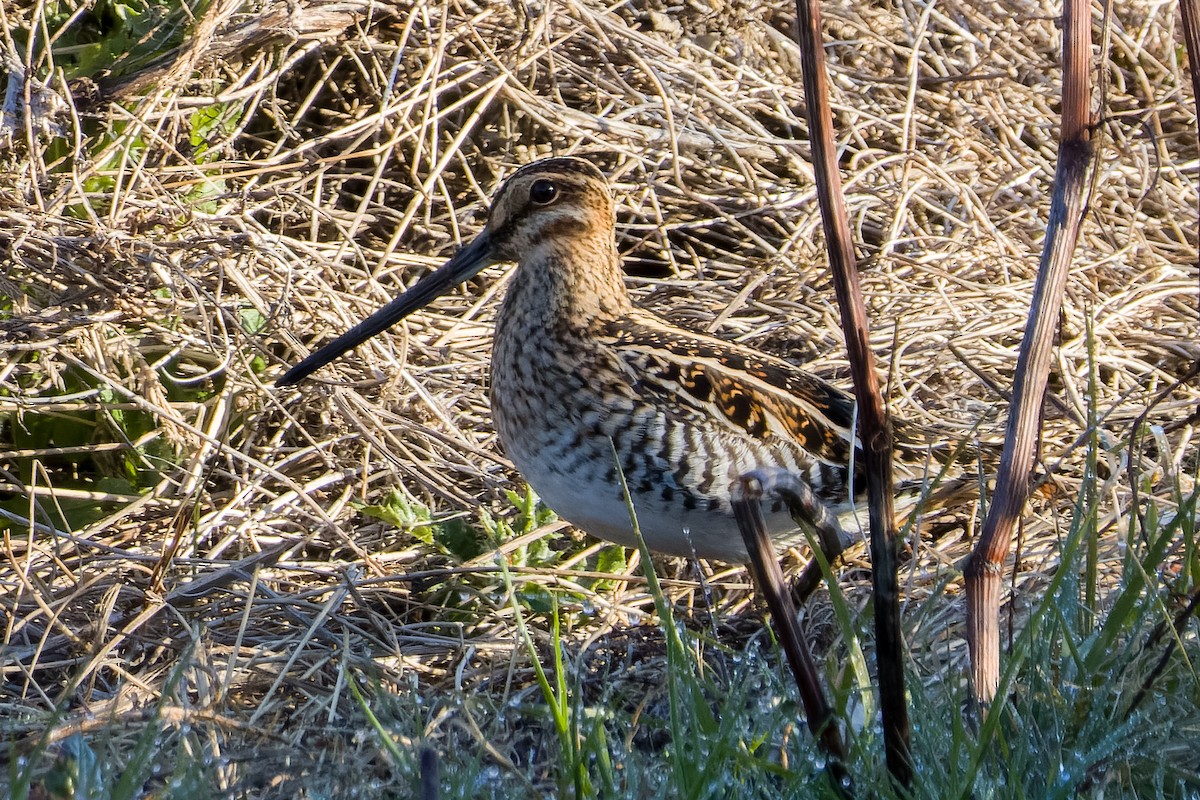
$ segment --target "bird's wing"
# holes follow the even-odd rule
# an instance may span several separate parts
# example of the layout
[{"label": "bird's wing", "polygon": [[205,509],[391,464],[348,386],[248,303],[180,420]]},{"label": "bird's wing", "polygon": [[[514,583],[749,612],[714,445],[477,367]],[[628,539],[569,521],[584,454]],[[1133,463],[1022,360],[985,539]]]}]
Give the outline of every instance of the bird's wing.
[{"label": "bird's wing", "polygon": [[795,442],[821,461],[844,468],[850,460],[850,447],[858,445],[853,433],[854,401],[846,392],[782,360],[728,342],[674,328],[647,314],[636,312],[610,324],[604,334],[613,344],[638,394],[658,397],[682,413],[693,412],[722,423],[733,433],[758,439]]},{"label": "bird's wing", "polygon": [[[637,311],[610,324],[606,332],[638,392],[659,397],[674,407],[720,420],[733,433],[771,441],[774,437],[799,444],[823,462],[843,468],[849,462],[851,445],[856,448],[855,461],[861,466],[861,446],[854,431],[856,402],[851,394],[790,363],[743,346],[670,326],[648,313]],[[978,445],[941,434],[913,421],[893,417],[894,450],[898,463],[973,464],[981,456]]]}]

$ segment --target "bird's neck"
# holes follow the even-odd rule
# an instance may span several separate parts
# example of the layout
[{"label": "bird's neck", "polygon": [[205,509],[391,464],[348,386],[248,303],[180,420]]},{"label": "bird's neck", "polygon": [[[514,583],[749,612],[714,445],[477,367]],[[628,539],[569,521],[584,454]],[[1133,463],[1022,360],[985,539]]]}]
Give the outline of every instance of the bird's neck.
[{"label": "bird's neck", "polygon": [[553,241],[540,244],[522,258],[510,283],[502,309],[500,321],[522,319],[525,327],[588,327],[615,319],[629,312],[632,307],[623,279],[615,241],[610,237],[579,238],[568,242]]}]

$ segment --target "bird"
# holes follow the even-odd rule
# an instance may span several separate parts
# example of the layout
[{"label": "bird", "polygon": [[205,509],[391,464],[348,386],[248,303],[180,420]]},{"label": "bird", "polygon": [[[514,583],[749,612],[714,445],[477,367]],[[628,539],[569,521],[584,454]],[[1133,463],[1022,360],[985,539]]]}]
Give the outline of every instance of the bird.
[{"label": "bird", "polygon": [[[683,329],[634,304],[626,287],[617,242],[614,197],[605,175],[589,159],[569,156],[542,159],[516,169],[496,191],[484,229],[450,259],[372,315],[295,365],[276,384],[290,386],[496,263],[515,262],[517,267],[496,317],[490,376],[490,405],[497,433],[505,454],[547,507],[576,527],[596,537],[625,546],[637,546],[635,527],[651,552],[743,563],[749,558],[731,506],[741,477],[754,475],[765,489],[764,515],[772,545],[781,550],[805,541],[806,535],[834,533],[847,544],[847,520],[858,513],[853,488],[864,489],[853,395],[790,362],[720,338]],[[895,429],[901,483],[924,484],[964,451],[921,426],[897,419]]]}]

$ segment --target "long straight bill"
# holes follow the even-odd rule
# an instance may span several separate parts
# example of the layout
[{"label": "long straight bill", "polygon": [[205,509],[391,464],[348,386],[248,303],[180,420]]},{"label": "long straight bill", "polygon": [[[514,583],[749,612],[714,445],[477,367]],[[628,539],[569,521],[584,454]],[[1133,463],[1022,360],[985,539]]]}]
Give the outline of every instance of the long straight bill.
[{"label": "long straight bill", "polygon": [[321,367],[425,306],[455,286],[475,276],[491,262],[490,242],[485,231],[479,235],[469,244],[458,251],[449,261],[362,322],[298,363],[275,382],[280,387],[296,384]]}]

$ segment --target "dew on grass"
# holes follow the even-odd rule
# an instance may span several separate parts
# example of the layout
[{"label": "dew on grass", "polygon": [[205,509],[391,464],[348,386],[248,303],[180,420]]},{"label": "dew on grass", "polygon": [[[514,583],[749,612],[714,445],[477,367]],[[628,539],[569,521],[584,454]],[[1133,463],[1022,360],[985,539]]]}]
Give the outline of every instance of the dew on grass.
[{"label": "dew on grass", "polygon": [[489,784],[495,784],[499,782],[502,776],[501,769],[495,765],[489,765],[479,772],[479,778],[476,782],[478,786],[482,787]]}]

